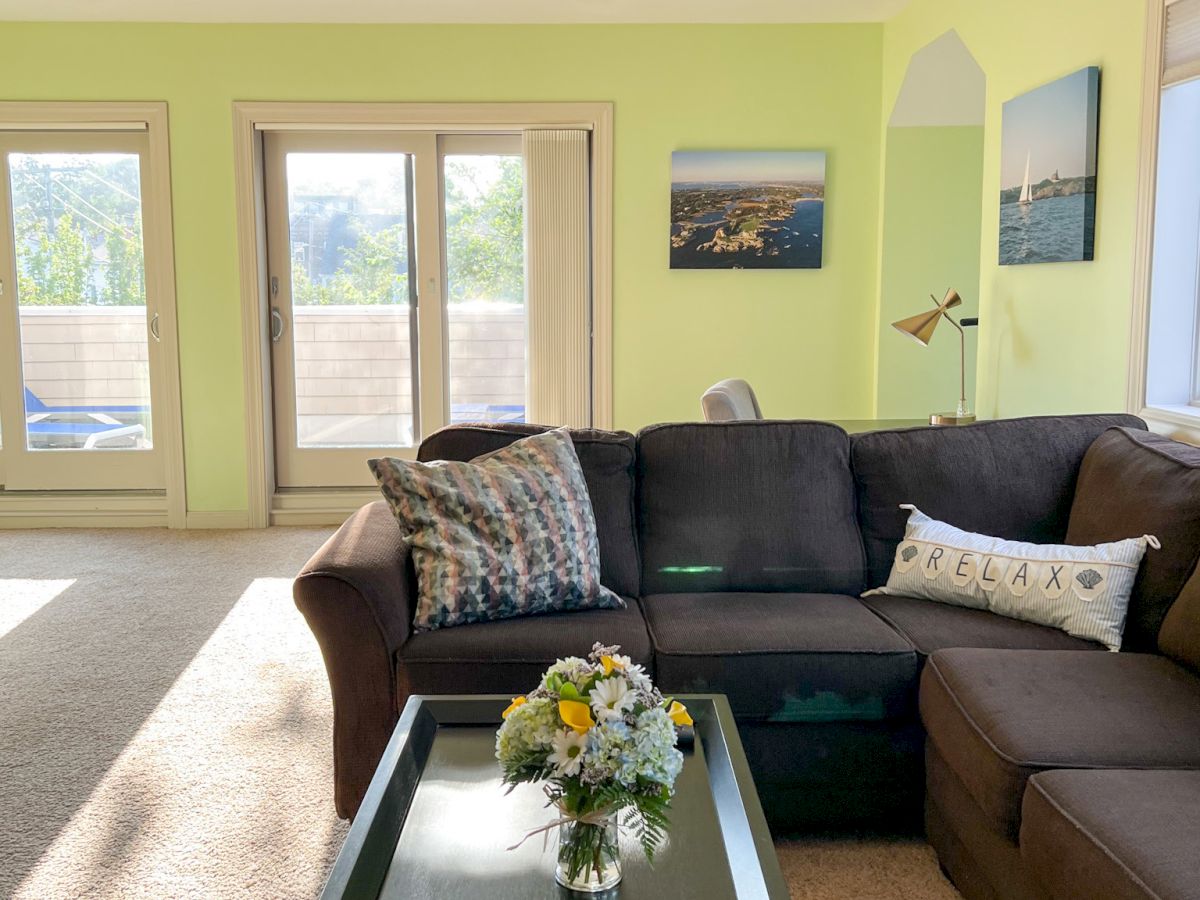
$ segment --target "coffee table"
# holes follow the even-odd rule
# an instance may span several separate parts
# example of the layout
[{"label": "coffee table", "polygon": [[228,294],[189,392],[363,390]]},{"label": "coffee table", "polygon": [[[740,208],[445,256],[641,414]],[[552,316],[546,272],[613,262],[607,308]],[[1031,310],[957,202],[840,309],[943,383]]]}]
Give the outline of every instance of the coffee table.
[{"label": "coffee table", "polygon": [[[495,735],[509,696],[414,696],[409,699],[330,874],[322,898],[365,898],[531,900],[579,897],[554,883],[556,834],[544,849],[541,834],[529,839],[516,850],[507,850],[527,833],[554,818],[538,785],[520,785],[507,796],[494,755]],[[635,839],[621,832],[622,883],[606,896],[623,900],[704,898],[708,900],[787,900],[787,891],[728,703],[723,695],[681,695],[695,721],[694,740],[680,743],[686,757],[673,800],[669,840],[650,867]]]}]

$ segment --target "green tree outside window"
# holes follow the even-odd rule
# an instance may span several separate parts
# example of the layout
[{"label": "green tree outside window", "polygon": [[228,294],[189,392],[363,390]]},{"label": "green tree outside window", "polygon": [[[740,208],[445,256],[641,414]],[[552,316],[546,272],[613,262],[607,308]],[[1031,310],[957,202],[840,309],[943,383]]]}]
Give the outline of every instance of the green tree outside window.
[{"label": "green tree outside window", "polygon": [[146,302],[141,224],[140,173],[137,157],[122,154],[13,154],[10,158],[17,258],[18,299],[22,306],[144,306]]}]

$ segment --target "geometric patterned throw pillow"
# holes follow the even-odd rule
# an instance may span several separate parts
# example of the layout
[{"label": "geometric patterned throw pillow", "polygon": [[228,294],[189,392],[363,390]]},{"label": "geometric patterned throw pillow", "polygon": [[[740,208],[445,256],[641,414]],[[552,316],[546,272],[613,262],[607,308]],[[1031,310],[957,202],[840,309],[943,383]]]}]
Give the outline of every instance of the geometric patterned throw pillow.
[{"label": "geometric patterned throw pillow", "polygon": [[426,463],[390,458],[371,459],[368,463],[411,548],[418,582],[418,602],[413,624],[418,631],[539,613],[597,608],[624,608],[625,601],[600,584],[600,559],[596,525],[587,487],[568,429],[562,428],[521,439],[506,447],[469,462],[439,461]]},{"label": "geometric patterned throw pillow", "polygon": [[863,594],[900,595],[990,611],[997,614],[1060,629],[1071,635],[1103,644],[1113,651],[1119,650],[1133,584],[1147,547],[1159,548],[1158,540],[1151,535],[1092,546],[1040,545],[974,534],[928,517],[910,504],[900,506],[910,511],[905,537],[898,546],[887,586]]}]

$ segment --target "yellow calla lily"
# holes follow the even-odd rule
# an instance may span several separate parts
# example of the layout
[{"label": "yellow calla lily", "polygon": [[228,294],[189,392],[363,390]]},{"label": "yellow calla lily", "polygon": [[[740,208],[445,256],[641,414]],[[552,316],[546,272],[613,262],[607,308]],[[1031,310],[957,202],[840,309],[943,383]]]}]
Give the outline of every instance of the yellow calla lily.
[{"label": "yellow calla lily", "polygon": [[606,676],[610,675],[615,669],[623,668],[612,656],[606,655],[602,655],[600,660]]},{"label": "yellow calla lily", "polygon": [[685,706],[677,701],[673,701],[667,711],[668,716],[676,726],[693,726],[694,723]]},{"label": "yellow calla lily", "polygon": [[568,700],[559,700],[559,713],[562,720],[567,726],[578,734],[585,734],[594,724],[589,705],[583,702]]},{"label": "yellow calla lily", "polygon": [[514,697],[510,704],[502,713],[502,718],[506,719],[512,712],[527,702],[526,697],[522,696]]}]

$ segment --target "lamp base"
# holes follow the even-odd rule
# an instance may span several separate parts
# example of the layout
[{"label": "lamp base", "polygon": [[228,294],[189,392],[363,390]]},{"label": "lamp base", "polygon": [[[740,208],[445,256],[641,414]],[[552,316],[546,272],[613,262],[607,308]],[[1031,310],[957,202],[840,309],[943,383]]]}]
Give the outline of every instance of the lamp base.
[{"label": "lamp base", "polygon": [[939,426],[954,426],[974,423],[976,419],[975,415],[969,414],[962,415],[947,413],[936,413],[930,415],[929,420],[930,425]]}]

